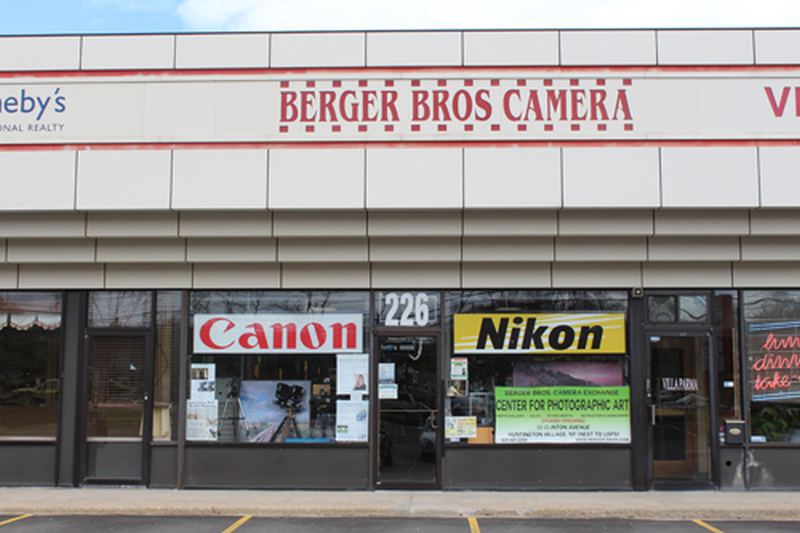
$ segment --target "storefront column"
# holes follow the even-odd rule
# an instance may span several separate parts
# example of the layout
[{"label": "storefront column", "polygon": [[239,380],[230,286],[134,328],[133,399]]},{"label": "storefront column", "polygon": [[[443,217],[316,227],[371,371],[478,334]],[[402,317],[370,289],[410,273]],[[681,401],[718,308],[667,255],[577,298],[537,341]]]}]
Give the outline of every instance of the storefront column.
[{"label": "storefront column", "polygon": [[629,324],[631,353],[630,362],[631,421],[632,437],[632,489],[637,490],[648,490],[648,470],[650,462],[649,447],[650,436],[649,401],[647,394],[647,368],[648,362],[644,326],[646,314],[646,299],[642,297],[634,297],[629,299]]},{"label": "storefront column", "polygon": [[60,419],[58,429],[58,460],[57,483],[60,487],[78,486],[80,478],[78,471],[79,461],[77,455],[79,448],[79,412],[81,405],[79,388],[83,356],[83,337],[85,326],[86,293],[81,291],[67,291],[64,297],[63,342],[60,397]]}]

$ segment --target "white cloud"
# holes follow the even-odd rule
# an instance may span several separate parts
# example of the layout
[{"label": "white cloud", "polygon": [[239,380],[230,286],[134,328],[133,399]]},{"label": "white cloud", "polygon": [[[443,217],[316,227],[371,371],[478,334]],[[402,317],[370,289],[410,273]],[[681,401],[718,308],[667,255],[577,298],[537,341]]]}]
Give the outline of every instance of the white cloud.
[{"label": "white cloud", "polygon": [[[470,28],[591,28],[614,27],[688,27],[775,26],[800,25],[800,2],[796,0],[681,0],[660,1],[646,0],[355,0],[181,0],[178,13],[187,27],[194,29],[219,30],[243,29],[250,30],[294,30]],[[146,2],[150,0],[126,0]]]}]

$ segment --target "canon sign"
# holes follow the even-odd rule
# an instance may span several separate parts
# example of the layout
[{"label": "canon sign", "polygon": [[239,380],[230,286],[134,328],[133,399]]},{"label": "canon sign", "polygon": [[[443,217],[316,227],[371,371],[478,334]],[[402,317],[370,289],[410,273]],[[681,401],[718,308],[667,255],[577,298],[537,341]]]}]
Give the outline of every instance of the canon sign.
[{"label": "canon sign", "polygon": [[198,314],[194,316],[194,353],[320,353],[333,352],[340,353],[353,352],[358,353],[362,352],[362,316],[358,314]]}]

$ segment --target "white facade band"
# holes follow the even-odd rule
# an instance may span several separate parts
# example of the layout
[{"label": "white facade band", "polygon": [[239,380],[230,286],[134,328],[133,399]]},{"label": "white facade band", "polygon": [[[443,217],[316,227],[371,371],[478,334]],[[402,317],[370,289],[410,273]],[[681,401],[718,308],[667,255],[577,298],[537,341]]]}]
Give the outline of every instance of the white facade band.
[{"label": "white facade band", "polygon": [[303,74],[231,73],[155,73],[6,78],[0,86],[0,144],[88,143],[385,142],[614,140],[732,140],[793,139],[800,135],[800,77],[795,69],[705,70],[701,69],[631,70],[540,70],[532,69],[482,70],[457,68],[442,70],[408,70],[400,73],[369,69],[351,73],[312,71]]}]

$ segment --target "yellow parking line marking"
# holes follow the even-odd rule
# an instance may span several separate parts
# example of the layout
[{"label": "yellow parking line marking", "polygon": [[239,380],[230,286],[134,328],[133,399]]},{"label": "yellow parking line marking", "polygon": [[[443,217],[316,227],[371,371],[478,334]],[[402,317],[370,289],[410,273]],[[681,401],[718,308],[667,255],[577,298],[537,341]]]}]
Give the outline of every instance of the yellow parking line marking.
[{"label": "yellow parking line marking", "polygon": [[467,519],[470,529],[470,533],[480,533],[480,528],[478,524],[478,522],[476,518],[472,516],[468,516]]},{"label": "yellow parking line marking", "polygon": [[4,526],[15,522],[29,518],[33,516],[33,514],[23,514],[0,522],[0,526]]},{"label": "yellow parking line marking", "polygon": [[713,533],[724,533],[723,531],[699,519],[695,519],[691,521],[697,525]]},{"label": "yellow parking line marking", "polygon": [[232,533],[252,518],[252,515],[245,515],[241,517],[222,532],[223,533]]}]

